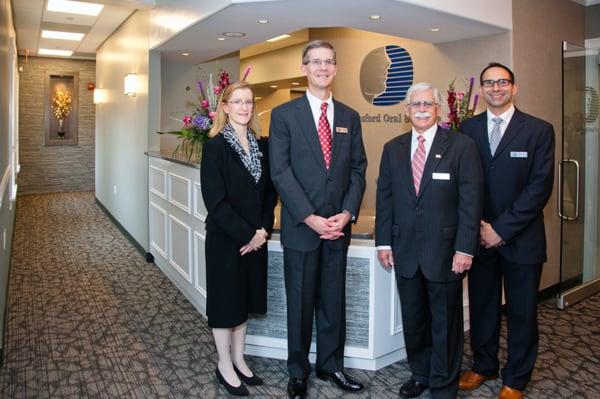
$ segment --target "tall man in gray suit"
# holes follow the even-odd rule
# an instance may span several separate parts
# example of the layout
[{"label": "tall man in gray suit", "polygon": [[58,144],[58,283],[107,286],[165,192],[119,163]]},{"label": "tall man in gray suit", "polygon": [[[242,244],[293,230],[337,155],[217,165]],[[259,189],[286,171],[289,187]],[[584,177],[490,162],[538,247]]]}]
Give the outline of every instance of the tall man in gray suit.
[{"label": "tall man in gray suit", "polygon": [[345,335],[345,286],[347,250],[350,242],[351,224],[358,216],[365,187],[366,160],[359,116],[356,111],[333,99],[330,89],[336,74],[336,55],[332,44],[322,41],[313,41],[304,48],[301,69],[308,79],[308,89],[306,95],[275,108],[271,114],[270,137],[270,156],[271,176],[282,202],[281,221],[281,242],[284,248],[284,271],[287,301],[288,365],[290,376],[288,391],[290,397],[304,397],[310,368],[308,358],[311,341],[313,316],[316,312],[317,347],[316,374],[318,378],[330,380],[346,391],[361,391],[363,385],[351,379],[343,370]]},{"label": "tall man in gray suit", "polygon": [[445,398],[452,399],[456,398],[463,350],[462,281],[465,271],[469,269],[478,246],[479,222],[483,204],[483,179],[480,161],[475,143],[465,135],[443,129],[436,124],[441,102],[439,91],[427,83],[417,83],[409,88],[406,98],[406,112],[412,124],[412,130],[386,143],[382,156],[377,187],[376,218],[376,240],[379,262],[386,267],[394,267],[401,304],[403,327],[408,360],[413,376],[400,387],[399,396],[405,398],[417,397],[428,387],[433,398]]},{"label": "tall man in gray suit", "polygon": [[496,378],[500,367],[498,358],[501,318],[502,286],[505,294],[507,313],[507,362],[502,371],[503,386],[498,399],[521,399],[525,388],[530,379],[536,361],[538,345],[537,299],[543,264],[546,260],[546,242],[543,211],[552,192],[554,173],[554,130],[550,123],[522,112],[512,104],[518,89],[513,72],[507,67],[498,63],[490,63],[480,74],[481,93],[488,107],[486,111],[466,121],[462,127],[464,132],[475,140],[481,156],[485,180],[485,205],[480,229],[481,237],[481,248],[469,275],[469,286],[471,341],[474,357],[473,367],[461,376],[460,388],[464,390],[476,389],[486,380]]}]

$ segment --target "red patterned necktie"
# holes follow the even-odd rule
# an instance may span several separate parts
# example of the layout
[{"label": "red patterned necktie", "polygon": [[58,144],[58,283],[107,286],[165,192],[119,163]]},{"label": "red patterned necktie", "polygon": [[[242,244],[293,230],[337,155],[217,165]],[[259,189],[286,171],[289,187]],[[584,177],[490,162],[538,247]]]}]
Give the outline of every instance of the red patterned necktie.
[{"label": "red patterned necktie", "polygon": [[426,152],[424,143],[425,139],[422,135],[418,135],[417,138],[419,143],[415,152],[413,156],[412,163],[412,168],[413,180],[416,194],[419,194],[420,185],[423,173],[425,163],[426,159]]},{"label": "red patterned necktie", "polygon": [[319,120],[318,129],[317,129],[326,168],[329,169],[331,158],[331,150],[332,144],[331,129],[327,117],[327,109],[328,103],[324,102],[321,105],[321,114]]}]

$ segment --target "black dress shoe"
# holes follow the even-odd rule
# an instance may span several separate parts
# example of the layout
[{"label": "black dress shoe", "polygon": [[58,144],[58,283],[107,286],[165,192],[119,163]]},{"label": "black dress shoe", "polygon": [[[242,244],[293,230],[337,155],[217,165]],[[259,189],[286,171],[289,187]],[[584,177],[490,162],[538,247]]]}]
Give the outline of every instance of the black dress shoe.
[{"label": "black dress shoe", "polygon": [[428,387],[428,386],[417,381],[411,378],[410,380],[403,384],[400,388],[399,392],[399,396],[403,398],[414,398],[420,396]]},{"label": "black dress shoe", "polygon": [[307,386],[307,382],[306,378],[299,378],[291,377],[288,382],[287,390],[288,394],[291,399],[301,399],[305,398],[306,394]]},{"label": "black dress shoe", "polygon": [[217,367],[215,372],[218,380],[220,384],[224,386],[228,392],[230,394],[234,396],[248,396],[249,392],[247,388],[242,384],[244,383],[240,383],[240,385],[236,387],[229,384],[222,375]]},{"label": "black dress shoe", "polygon": [[258,386],[263,385],[263,380],[259,377],[253,372],[252,378],[245,375],[234,365],[233,366],[234,370],[240,379],[246,384],[252,386]]},{"label": "black dress shoe", "polygon": [[345,391],[356,392],[361,391],[364,387],[364,385],[358,382],[353,380],[341,370],[334,373],[328,373],[317,370],[316,373],[317,377],[322,380],[328,380],[332,381],[341,389]]}]

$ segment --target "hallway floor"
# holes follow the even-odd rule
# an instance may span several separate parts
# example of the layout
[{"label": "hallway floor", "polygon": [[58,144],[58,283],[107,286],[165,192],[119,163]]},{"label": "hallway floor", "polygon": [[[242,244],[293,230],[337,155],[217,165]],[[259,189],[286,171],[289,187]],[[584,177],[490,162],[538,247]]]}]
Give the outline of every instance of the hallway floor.
[{"label": "hallway floor", "polygon": [[[226,397],[226,391],[215,382],[216,353],[206,321],[156,267],[147,263],[95,203],[93,193],[61,193],[56,194],[21,196],[18,201],[9,288],[3,363],[0,369],[0,398],[203,398]],[[527,398],[600,398],[600,293],[564,311],[555,309],[553,299],[540,305],[540,353],[532,381],[526,390]],[[404,361],[375,372],[352,370],[352,374],[369,385],[361,395],[343,395],[352,398],[397,398],[398,386],[411,375]],[[287,373],[285,361],[250,357],[249,364],[267,382],[264,386],[250,390],[254,397],[277,398],[286,396]],[[338,389],[315,378],[313,373],[309,383],[309,398],[337,398],[342,396]],[[460,398],[495,398],[502,382],[495,380]],[[467,333],[463,368],[471,362]]]}]

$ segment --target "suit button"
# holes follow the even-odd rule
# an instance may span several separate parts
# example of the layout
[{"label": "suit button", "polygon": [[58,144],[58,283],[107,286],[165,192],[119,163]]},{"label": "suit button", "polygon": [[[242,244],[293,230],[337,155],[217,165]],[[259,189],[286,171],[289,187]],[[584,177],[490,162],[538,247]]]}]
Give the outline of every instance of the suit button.
[{"label": "suit button", "polygon": [[416,211],[420,211],[422,209],[420,207],[416,207],[415,209]]}]

